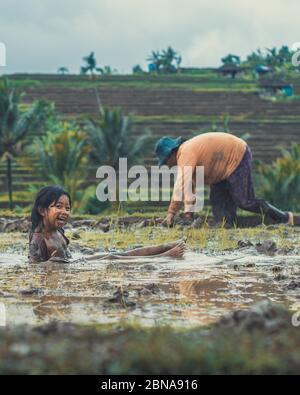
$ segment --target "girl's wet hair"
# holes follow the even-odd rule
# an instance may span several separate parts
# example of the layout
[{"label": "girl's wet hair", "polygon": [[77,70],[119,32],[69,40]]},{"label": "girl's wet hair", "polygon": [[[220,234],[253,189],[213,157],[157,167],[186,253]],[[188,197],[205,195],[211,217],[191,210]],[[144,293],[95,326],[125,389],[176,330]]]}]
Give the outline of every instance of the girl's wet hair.
[{"label": "girl's wet hair", "polygon": [[32,225],[30,234],[30,238],[35,229],[40,223],[42,221],[42,217],[40,213],[39,214],[39,209],[48,209],[52,203],[56,204],[59,199],[62,195],[66,195],[68,197],[70,204],[71,208],[71,198],[69,194],[65,190],[58,186],[48,186],[41,189],[38,193],[35,199],[34,205],[32,209],[31,215],[31,219]]}]

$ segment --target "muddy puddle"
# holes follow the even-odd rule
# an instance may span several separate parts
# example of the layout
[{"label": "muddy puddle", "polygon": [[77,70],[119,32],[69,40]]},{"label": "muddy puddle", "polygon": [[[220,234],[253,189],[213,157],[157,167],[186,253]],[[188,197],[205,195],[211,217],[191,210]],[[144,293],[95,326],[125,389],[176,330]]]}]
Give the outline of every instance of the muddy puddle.
[{"label": "muddy puddle", "polygon": [[180,326],[207,325],[217,320],[226,313],[234,309],[247,308],[255,302],[266,299],[283,304],[291,308],[300,302],[300,255],[284,255],[268,256],[245,249],[244,250],[216,255],[201,254],[188,251],[183,260],[170,260],[166,258],[140,258],[134,261],[86,261],[79,255],[73,257],[75,261],[69,264],[56,263],[35,265],[30,265],[25,256],[14,254],[0,254],[0,305],[4,306],[6,313],[6,323],[11,326],[23,323],[37,325],[54,320],[85,324],[127,322],[136,322],[144,325],[165,324]]}]

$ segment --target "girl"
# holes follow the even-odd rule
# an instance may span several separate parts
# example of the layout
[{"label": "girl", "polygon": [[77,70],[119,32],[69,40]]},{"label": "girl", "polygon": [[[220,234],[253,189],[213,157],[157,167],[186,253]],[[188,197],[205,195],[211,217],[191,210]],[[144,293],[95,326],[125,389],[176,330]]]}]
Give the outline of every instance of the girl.
[{"label": "girl", "polygon": [[[41,189],[38,193],[35,200],[31,216],[32,226],[29,237],[29,260],[33,262],[58,261],[67,262],[72,257],[68,247],[69,245],[69,240],[64,234],[63,226],[67,223],[70,217],[71,209],[71,199],[69,194],[61,188],[57,186],[48,186]],[[180,258],[184,255],[185,243],[182,239],[176,242],[151,247],[139,248],[124,253],[112,254],[96,254],[84,258],[88,260],[103,259],[128,259],[128,257],[160,257],[164,256],[176,258]]]}]

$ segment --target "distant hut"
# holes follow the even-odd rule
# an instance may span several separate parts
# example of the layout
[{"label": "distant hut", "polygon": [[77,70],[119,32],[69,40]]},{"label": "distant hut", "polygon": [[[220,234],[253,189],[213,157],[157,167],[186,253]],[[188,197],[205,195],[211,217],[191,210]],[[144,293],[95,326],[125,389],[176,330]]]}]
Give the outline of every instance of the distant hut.
[{"label": "distant hut", "polygon": [[220,75],[230,77],[234,80],[236,76],[240,74],[240,75],[245,71],[244,68],[242,68],[234,63],[227,63],[229,64],[225,64],[218,69],[217,70]]},{"label": "distant hut", "polygon": [[270,73],[273,73],[273,69],[270,67],[260,64],[257,64],[259,65],[256,65],[255,69],[256,73],[260,76],[263,76]]},{"label": "distant hut", "polygon": [[287,82],[278,80],[271,79],[269,80],[261,80],[259,83],[259,87],[261,92],[268,95],[273,96],[277,95],[279,93],[283,94],[286,96],[292,96],[293,94],[293,85]]}]

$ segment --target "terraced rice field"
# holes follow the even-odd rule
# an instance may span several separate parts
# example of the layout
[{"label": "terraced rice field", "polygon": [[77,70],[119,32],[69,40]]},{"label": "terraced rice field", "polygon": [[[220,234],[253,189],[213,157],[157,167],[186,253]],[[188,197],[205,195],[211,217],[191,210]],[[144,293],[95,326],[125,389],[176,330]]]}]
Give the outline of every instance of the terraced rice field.
[{"label": "terraced rice field", "polygon": [[[238,136],[250,133],[249,143],[254,153],[254,158],[269,162],[278,155],[278,146],[287,146],[294,141],[299,141],[300,131],[300,100],[277,102],[260,98],[256,89],[255,81],[239,80],[232,82],[228,79],[212,78],[201,78],[193,76],[150,77],[146,76],[110,76],[94,82],[77,76],[20,75],[12,77],[21,81],[31,80],[38,81],[34,86],[25,88],[25,103],[29,104],[38,98],[55,102],[56,108],[64,116],[68,118],[90,116],[96,116],[98,111],[95,89],[97,89],[103,105],[110,107],[122,107],[126,113],[134,113],[136,117],[135,133],[139,133],[144,128],[150,128],[152,132],[152,143],[164,135],[191,137],[197,131],[209,128],[215,122],[222,124],[223,116],[229,116],[230,131]],[[14,182],[17,204],[26,205],[26,192],[29,186],[42,184],[33,165],[26,165],[26,157],[21,157],[15,165]],[[5,188],[5,166],[3,162],[0,166],[0,208],[7,208],[7,198],[3,192]],[[87,183],[95,181],[95,169],[91,168]],[[148,166],[155,164],[155,158],[151,154],[145,159]],[[300,86],[299,81],[293,81],[296,94]],[[33,140],[31,134],[28,141]]]}]

